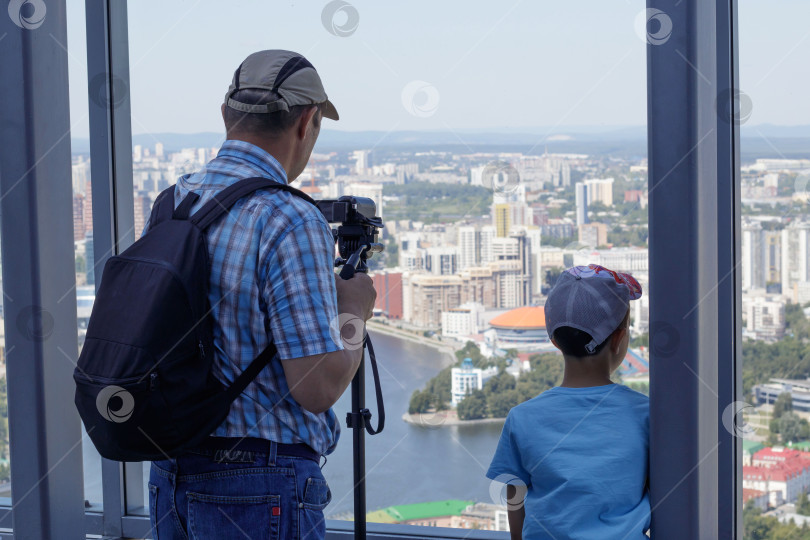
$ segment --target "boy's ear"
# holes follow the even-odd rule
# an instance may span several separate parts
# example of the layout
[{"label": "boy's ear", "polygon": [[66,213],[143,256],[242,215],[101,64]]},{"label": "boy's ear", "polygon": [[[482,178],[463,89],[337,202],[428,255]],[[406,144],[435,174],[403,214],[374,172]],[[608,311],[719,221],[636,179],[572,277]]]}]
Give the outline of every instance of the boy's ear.
[{"label": "boy's ear", "polygon": [[611,336],[610,348],[613,353],[618,352],[621,342],[624,336],[624,333],[628,332],[628,328],[623,326],[614,331],[614,332]]},{"label": "boy's ear", "polygon": [[551,343],[557,348],[561,350],[559,346],[556,342],[552,336],[551,341]]}]

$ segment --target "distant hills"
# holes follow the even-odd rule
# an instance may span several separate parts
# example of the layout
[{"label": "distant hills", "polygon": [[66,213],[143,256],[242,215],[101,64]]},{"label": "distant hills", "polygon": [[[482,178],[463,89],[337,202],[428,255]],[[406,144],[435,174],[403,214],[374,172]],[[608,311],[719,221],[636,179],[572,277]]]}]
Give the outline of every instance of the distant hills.
[{"label": "distant hills", "polygon": [[[486,152],[517,152],[541,154],[547,149],[551,153],[579,153],[621,157],[629,159],[645,157],[647,152],[647,131],[645,126],[580,126],[573,128],[498,128],[490,130],[420,131],[354,131],[322,130],[315,152],[324,153],[373,148],[381,152],[424,151],[434,150],[461,153]],[[810,158],[810,126],[781,126],[762,124],[755,126],[741,126],[742,159],[749,160],[760,157]],[[206,132],[189,134],[173,133],[139,134],[133,135],[133,144],[153,148],[156,142],[163,142],[165,151],[171,152],[190,147],[218,147],[224,139],[224,133]],[[73,153],[89,153],[89,140],[85,138],[73,138],[72,145]]]}]

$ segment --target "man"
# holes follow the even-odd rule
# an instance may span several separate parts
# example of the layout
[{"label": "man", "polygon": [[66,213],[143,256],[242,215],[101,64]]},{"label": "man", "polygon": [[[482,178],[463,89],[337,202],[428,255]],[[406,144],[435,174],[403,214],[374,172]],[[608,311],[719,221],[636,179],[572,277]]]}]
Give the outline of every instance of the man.
[{"label": "man", "polygon": [[[376,295],[370,278],[364,273],[343,281],[333,271],[334,244],[328,223],[313,205],[283,190],[260,190],[242,199],[206,232],[210,259],[210,301],[214,323],[215,372],[222,383],[229,384],[273,341],[279,353],[232,405],[228,417],[203,445],[175,459],[153,462],[149,484],[152,533],[155,539],[324,538],[323,510],[332,496],[319,467],[320,457],[333,451],[339,437],[339,423],[331,407],[348,386],[362,359],[362,348],[345,348],[329,326],[339,320],[370,319]],[[338,120],[338,113],[326,94],[316,70],[303,56],[290,51],[270,50],[253,53],[237,68],[221,109],[228,137],[215,158],[199,172],[179,178],[175,192],[175,206],[191,191],[201,195],[191,212],[196,211],[219,191],[243,178],[263,176],[286,184],[296,179],[305,168],[317,138],[322,117]]]}]

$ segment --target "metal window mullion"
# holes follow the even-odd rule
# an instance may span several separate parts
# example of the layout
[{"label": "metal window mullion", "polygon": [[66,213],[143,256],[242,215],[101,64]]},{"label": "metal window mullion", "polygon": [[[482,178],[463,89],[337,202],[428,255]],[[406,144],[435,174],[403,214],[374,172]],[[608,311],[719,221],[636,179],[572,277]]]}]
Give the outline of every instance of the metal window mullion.
[{"label": "metal window mullion", "polygon": [[[134,215],[132,171],[128,44],[126,2],[111,0],[86,0],[87,52],[89,107],[90,118],[94,264],[97,288],[105,261],[112,255],[119,253],[134,241]],[[138,507],[143,505],[142,478],[137,468],[102,459],[103,519],[105,535],[122,536],[122,519],[127,513],[128,502],[138,498]]]},{"label": "metal window mullion", "polygon": [[12,508],[3,514],[1,528],[14,527],[14,539],[84,539],[82,436],[80,421],[73,404],[72,363],[77,347],[75,283],[75,262],[73,252],[68,57],[63,48],[67,40],[66,8],[64,0],[54,0],[46,6],[15,4],[18,12],[0,17],[0,140],[0,215],[2,234],[2,261],[12,486]]},{"label": "metal window mullion", "polygon": [[717,111],[732,111],[733,117],[717,114],[718,140],[718,280],[718,336],[718,419],[723,429],[719,429],[718,492],[719,538],[741,539],[743,534],[742,522],[742,439],[735,434],[735,426],[723,425],[737,420],[737,412],[742,408],[733,404],[742,402],[742,347],[741,268],[738,262],[741,255],[741,226],[739,126],[739,100],[735,98],[739,89],[737,22],[737,0],[717,0]]},{"label": "metal window mullion", "polygon": [[688,0],[677,3],[648,0],[648,17],[662,13],[671,23],[671,36],[648,46],[648,100],[651,365],[650,412],[652,535],[656,539],[707,538],[736,538],[740,533],[735,497],[736,453],[739,443],[723,426],[722,412],[738,393],[739,373],[735,362],[740,348],[738,273],[734,262],[739,246],[736,234],[740,195],[735,185],[736,133],[722,114],[717,94],[734,81],[736,46],[733,31],[733,0],[711,2]]}]

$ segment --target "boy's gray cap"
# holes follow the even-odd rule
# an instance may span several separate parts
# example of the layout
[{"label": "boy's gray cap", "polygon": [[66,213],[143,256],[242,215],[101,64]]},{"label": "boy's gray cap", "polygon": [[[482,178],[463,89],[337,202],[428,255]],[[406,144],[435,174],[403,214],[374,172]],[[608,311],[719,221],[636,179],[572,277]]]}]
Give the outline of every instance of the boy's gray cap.
[{"label": "boy's gray cap", "polygon": [[[316,70],[308,60],[298,53],[284,50],[264,50],[249,55],[236,70],[231,84],[225,97],[225,105],[239,111],[249,113],[271,113],[282,110],[288,110],[293,106],[322,104],[322,115],[336,121],[340,118],[335,107],[328,99],[320,78]],[[274,92],[278,97],[271,101],[261,104],[243,103],[231,97],[241,89],[259,89]]]},{"label": "boy's gray cap", "polygon": [[639,299],[643,293],[639,282],[629,274],[616,272],[594,264],[586,266],[577,266],[564,270],[548,295],[544,308],[547,333],[551,339],[556,329],[563,326],[573,327],[589,334],[593,339],[584,347],[590,353],[616,330],[623,320],[629,307],[629,301]]}]

